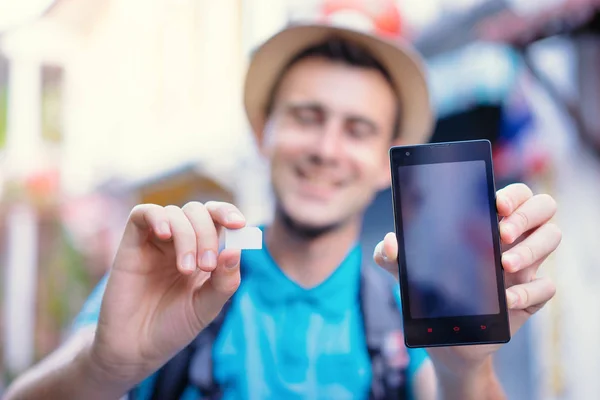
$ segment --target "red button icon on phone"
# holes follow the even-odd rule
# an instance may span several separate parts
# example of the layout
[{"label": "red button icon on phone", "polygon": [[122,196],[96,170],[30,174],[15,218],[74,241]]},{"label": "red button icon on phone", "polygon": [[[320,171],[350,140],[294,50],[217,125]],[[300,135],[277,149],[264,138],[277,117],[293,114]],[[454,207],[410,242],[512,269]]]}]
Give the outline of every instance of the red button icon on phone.
[{"label": "red button icon on phone", "polygon": [[432,331],[432,328],[427,328],[427,332],[430,333],[432,333],[433,329]]},{"label": "red button icon on phone", "polygon": [[457,332],[461,329],[457,326],[456,326],[452,329],[456,332]]},{"label": "red button icon on phone", "polygon": [[481,330],[486,330],[487,328],[487,326],[486,325],[482,325],[480,326]]}]

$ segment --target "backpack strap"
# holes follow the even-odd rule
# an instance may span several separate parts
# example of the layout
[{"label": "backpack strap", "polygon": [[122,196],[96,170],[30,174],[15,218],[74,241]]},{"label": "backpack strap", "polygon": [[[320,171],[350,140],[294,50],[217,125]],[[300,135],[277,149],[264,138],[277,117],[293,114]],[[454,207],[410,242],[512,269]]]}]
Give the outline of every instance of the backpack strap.
[{"label": "backpack strap", "polygon": [[363,317],[367,345],[372,367],[372,380],[370,400],[395,400],[407,398],[407,389],[406,374],[408,358],[403,338],[402,321],[401,313],[392,288],[397,284],[390,275],[380,268],[367,264],[361,268],[360,304]]},{"label": "backpack strap", "polygon": [[[202,399],[215,400],[222,398],[222,393],[213,375],[213,359],[212,355],[213,347],[230,308],[234,300],[235,293],[224,305],[216,318],[187,346],[179,353],[165,364],[158,372],[153,388],[151,400],[179,400],[188,386],[195,386],[201,391]],[[246,272],[243,261],[240,265],[241,280],[245,278]]]},{"label": "backpack strap", "polygon": [[212,353],[213,345],[225,320],[228,311],[232,303],[232,299],[226,302],[218,316],[185,348],[169,361],[159,370],[153,389],[151,400],[179,400],[188,386],[193,385],[199,389],[203,399],[217,399],[221,397],[221,393],[217,383],[213,377]]},{"label": "backpack strap", "polygon": [[161,399],[168,400],[178,400],[183,393],[187,385],[187,368],[193,352],[190,345],[180,352],[163,366],[158,372],[153,388],[151,400],[157,400]]},{"label": "backpack strap", "polygon": [[222,398],[222,391],[218,383],[214,378],[213,357],[213,348],[232,303],[233,299],[229,299],[226,303],[217,318],[207,327],[205,335],[200,334],[193,342],[195,348],[186,372],[190,384],[199,389],[202,395],[202,399],[209,400],[216,400]]}]

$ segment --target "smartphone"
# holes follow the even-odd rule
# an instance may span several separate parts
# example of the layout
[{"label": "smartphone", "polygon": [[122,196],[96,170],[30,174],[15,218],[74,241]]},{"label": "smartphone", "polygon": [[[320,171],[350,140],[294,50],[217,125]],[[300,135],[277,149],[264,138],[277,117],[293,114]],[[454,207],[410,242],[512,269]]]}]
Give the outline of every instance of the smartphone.
[{"label": "smartphone", "polygon": [[394,147],[390,148],[393,208],[398,246],[398,267],[406,346],[410,348],[505,343],[511,340],[502,264],[491,147],[491,143],[486,140],[456,142]]}]

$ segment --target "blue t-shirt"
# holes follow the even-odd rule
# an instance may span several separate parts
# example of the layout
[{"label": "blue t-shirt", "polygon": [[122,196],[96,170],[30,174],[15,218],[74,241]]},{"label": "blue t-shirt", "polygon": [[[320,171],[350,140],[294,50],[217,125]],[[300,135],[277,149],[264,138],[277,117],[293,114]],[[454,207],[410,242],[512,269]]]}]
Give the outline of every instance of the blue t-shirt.
[{"label": "blue t-shirt", "polygon": [[[371,378],[371,364],[367,350],[359,300],[361,257],[360,247],[356,246],[332,275],[317,287],[304,289],[288,278],[278,267],[266,249],[242,252],[244,277],[213,347],[214,377],[224,391],[224,400],[237,399],[366,399],[370,390]],[[74,329],[97,322],[102,296],[106,282],[105,277],[93,292],[74,323]],[[424,349],[408,349],[408,384],[410,393],[414,375],[427,357]],[[136,388],[136,400],[150,399],[154,374]],[[182,400],[201,398],[195,388],[189,387],[184,393]],[[396,297],[400,306],[399,290],[395,286]]]}]

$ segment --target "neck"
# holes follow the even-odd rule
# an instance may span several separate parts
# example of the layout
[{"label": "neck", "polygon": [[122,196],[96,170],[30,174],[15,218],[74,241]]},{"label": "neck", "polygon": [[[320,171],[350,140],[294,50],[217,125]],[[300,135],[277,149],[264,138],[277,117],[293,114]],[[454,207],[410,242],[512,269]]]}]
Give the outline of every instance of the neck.
[{"label": "neck", "polygon": [[354,218],[332,230],[312,238],[304,237],[296,234],[283,222],[281,217],[276,216],[273,222],[267,229],[265,233],[266,244],[272,256],[280,268],[288,277],[299,285],[306,288],[317,286],[329,277],[343,261],[359,236],[361,224],[359,218]]}]

